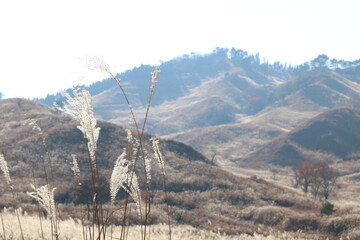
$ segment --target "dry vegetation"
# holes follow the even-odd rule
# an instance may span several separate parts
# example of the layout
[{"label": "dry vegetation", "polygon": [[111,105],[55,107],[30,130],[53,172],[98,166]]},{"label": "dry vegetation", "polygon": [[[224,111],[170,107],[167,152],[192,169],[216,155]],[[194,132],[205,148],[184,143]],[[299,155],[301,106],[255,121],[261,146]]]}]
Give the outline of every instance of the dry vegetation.
[{"label": "dry vegetation", "polygon": [[[315,237],[309,238],[300,233],[292,233],[272,232],[267,235],[259,234],[255,233],[251,235],[242,234],[240,235],[229,235],[216,231],[201,230],[188,225],[174,225],[172,228],[172,235],[171,239],[176,240],[207,240],[211,239],[222,240],[294,240],[321,239]],[[36,216],[28,215],[25,212],[21,217],[21,222],[23,225],[24,238],[27,240],[46,239],[51,239],[51,231],[48,231],[50,223],[50,221],[42,218],[41,220]],[[62,220],[59,224],[60,232],[60,239],[69,240],[77,240],[82,238],[83,234],[83,228],[79,221],[70,218],[66,220]],[[0,230],[0,239],[17,239],[21,238],[17,224],[17,219],[14,213],[5,209],[1,215],[4,222],[5,230],[5,234],[3,229]],[[158,224],[149,226],[149,234],[152,239],[162,240],[169,239],[168,226],[165,224]],[[139,240],[138,234],[141,230],[141,226],[130,226],[127,230],[128,240]],[[113,226],[112,230],[115,236],[120,234],[121,227],[117,226]],[[40,225],[42,226],[44,230],[41,230]],[[41,221],[41,225],[38,222]]]},{"label": "dry vegetation", "polygon": [[[109,230],[113,235],[122,239],[132,239],[134,235],[142,233],[142,239],[150,238],[161,239],[168,238],[170,224],[173,239],[334,239],[349,237],[354,240],[360,237],[360,209],[357,203],[343,202],[341,197],[330,197],[336,207],[336,212],[330,216],[324,216],[319,213],[320,202],[296,189],[291,188],[292,174],[286,169],[244,178],[227,173],[235,170],[225,165],[227,172],[190,147],[178,142],[162,139],[159,144],[165,164],[166,180],[165,189],[161,159],[152,159],[161,163],[149,169],[146,158],[154,150],[158,153],[151,142],[151,136],[142,132],[135,128],[130,131],[116,125],[104,122],[92,127],[91,133],[97,132],[97,127],[101,128],[99,136],[92,139],[86,135],[83,124],[77,130],[78,123],[72,119],[31,101],[17,99],[1,100],[0,117],[0,151],[6,158],[12,182],[1,181],[0,186],[0,205],[3,209],[2,214],[2,239],[108,239]],[[126,175],[126,181],[119,182],[123,190],[114,190],[113,169],[117,158],[121,167],[131,166],[133,170],[125,172],[136,173],[139,185],[133,183],[133,175]],[[38,207],[37,202],[44,201],[44,196],[35,194],[39,187],[31,188],[30,183],[39,186],[57,187],[45,190],[51,194],[55,190],[53,199],[56,203],[56,212],[44,202],[45,210]],[[137,165],[133,162],[125,164],[121,155],[127,146],[126,154],[145,161]],[[347,187],[358,180],[356,173],[351,171],[352,176],[342,177],[340,183]],[[73,176],[74,163],[70,154],[76,154],[82,177]],[[34,124],[29,126],[29,118],[34,120],[41,131],[34,131]],[[15,211],[19,217],[5,208],[19,209],[23,211]],[[139,199],[145,199],[145,209],[140,203]],[[348,189],[349,196],[353,196],[351,192],[355,189]],[[282,185],[276,184],[281,179]],[[146,235],[143,227],[147,226]],[[344,167],[343,172],[350,170]],[[160,225],[166,221],[168,225]],[[135,136],[129,140],[131,134]],[[129,232],[125,231],[129,225]]]},{"label": "dry vegetation", "polygon": [[[278,187],[269,182],[274,181],[272,174],[264,175],[264,181],[261,177],[260,172],[255,172],[259,177],[244,178],[236,177],[211,164],[207,159],[188,146],[172,141],[161,141],[160,146],[163,151],[163,156],[166,161],[166,170],[168,197],[164,197],[161,181],[158,177],[159,168],[153,167],[152,190],[152,212],[148,224],[158,224],[166,222],[166,202],[169,206],[172,224],[188,224],[199,229],[237,235],[243,233],[252,234],[256,232],[266,235],[278,231],[282,232],[286,231],[295,232],[302,230],[303,234],[312,239],[323,238],[328,234],[339,236],[357,236],[357,212],[353,212],[352,205],[342,211],[336,211],[335,216],[325,217],[321,216],[318,211],[319,203],[300,192],[287,187]],[[55,198],[61,222],[71,219],[81,219],[80,207],[85,205],[79,205],[76,188],[71,169],[69,152],[75,152],[78,156],[80,166],[86,166],[85,162],[86,158],[83,138],[75,128],[75,122],[51,112],[42,115],[40,123],[44,126],[43,130],[46,134],[49,148],[52,155],[54,169],[53,173],[56,184]],[[20,140],[16,148],[10,148],[10,142],[4,141],[5,146],[9,146],[4,153],[9,159],[9,167],[17,197],[17,204],[12,201],[11,192],[3,181],[1,190],[2,194],[1,201],[2,206],[17,208],[19,203],[27,213],[35,214],[38,210],[34,202],[25,194],[31,190],[27,179],[32,179],[32,173],[36,176],[35,180],[41,182],[42,170],[35,168],[33,172],[25,172],[20,169],[32,169],[31,166],[41,166],[39,160],[43,154],[41,147],[41,140],[33,134],[31,129],[23,125],[18,125],[9,131],[17,130]],[[106,123],[100,123],[101,131],[99,140],[98,151],[99,160],[105,172],[102,178],[105,190],[107,189],[113,161],[127,143],[126,134],[124,129],[115,125]],[[128,216],[128,222],[132,225],[140,224],[135,206],[132,202],[129,206],[132,210]],[[91,199],[90,189],[84,188],[82,192],[83,200]],[[33,109],[34,103],[22,100],[19,104]],[[117,225],[121,224],[122,218],[118,213],[113,223]],[[342,216],[346,216],[348,227],[341,227]],[[122,192],[117,200],[120,207],[124,200]],[[282,171],[277,175],[277,180],[283,179]],[[289,172],[288,181],[284,181],[290,185],[291,179]],[[21,116],[16,115],[18,121],[22,122]],[[148,141],[151,136],[146,135],[144,139]],[[59,125],[53,128],[52,121]],[[13,142],[16,135],[10,135]],[[86,187],[86,178],[82,184]],[[110,207],[105,203],[104,208]],[[334,202],[337,208],[339,203]],[[64,228],[60,228],[60,234]]]}]

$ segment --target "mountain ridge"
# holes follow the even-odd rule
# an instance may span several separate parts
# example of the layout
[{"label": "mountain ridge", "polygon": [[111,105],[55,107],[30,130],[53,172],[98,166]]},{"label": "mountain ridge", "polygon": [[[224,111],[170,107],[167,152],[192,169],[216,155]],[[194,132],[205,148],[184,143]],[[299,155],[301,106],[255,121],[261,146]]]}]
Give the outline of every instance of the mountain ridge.
[{"label": "mountain ridge", "polygon": [[[193,54],[180,57],[164,63],[160,66],[161,72],[153,104],[151,108],[147,131],[165,137],[181,141],[190,145],[208,157],[212,156],[213,148],[217,149],[220,158],[232,160],[241,158],[255,151],[268,141],[277,136],[285,133],[316,116],[330,109],[350,105],[360,97],[359,60],[352,62],[330,59],[325,55],[320,55],[316,58],[306,63],[294,67],[284,65],[278,62],[270,64],[265,61],[261,62],[258,55],[250,55],[241,50],[217,48],[211,54],[199,55]],[[96,83],[88,88],[93,89],[94,111],[98,118],[120,124],[127,122],[128,116],[127,105],[114,83],[110,84],[111,78],[100,83]],[[153,68],[144,65],[119,75],[137,116],[144,115],[146,98],[145,90],[148,86],[149,74]],[[223,139],[220,143],[217,139]]]}]

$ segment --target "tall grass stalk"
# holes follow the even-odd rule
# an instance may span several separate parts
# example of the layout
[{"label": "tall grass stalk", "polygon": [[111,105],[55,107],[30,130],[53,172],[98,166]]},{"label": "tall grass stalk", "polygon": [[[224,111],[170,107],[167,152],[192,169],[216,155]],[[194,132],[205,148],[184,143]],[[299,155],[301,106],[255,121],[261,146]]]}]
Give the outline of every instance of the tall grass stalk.
[{"label": "tall grass stalk", "polygon": [[[128,148],[121,153],[115,163],[110,182],[110,213],[105,217],[102,204],[99,200],[99,172],[96,153],[100,129],[97,125],[92,109],[90,93],[84,89],[74,89],[73,94],[63,93],[67,100],[67,104],[61,110],[75,118],[79,123],[78,128],[82,133],[87,142],[87,146],[89,157],[89,165],[91,174],[93,194],[92,211],[92,229],[89,231],[90,239],[105,239],[106,235],[106,227],[113,216],[115,199],[120,188],[124,189],[126,193],[122,221],[122,229],[119,239],[126,239],[126,222],[130,198],[134,200],[136,204],[141,224],[141,239],[146,239],[147,226],[151,208],[150,194],[151,170],[150,164],[151,158],[144,147],[143,138],[150,108],[160,70],[157,68],[151,73],[151,77],[149,85],[148,101],[144,118],[140,129],[132,106],[119,78],[111,72],[106,64],[98,59],[93,59],[91,64],[93,68],[106,72],[115,80],[128,106],[136,134],[136,138],[133,137],[130,130],[128,130]],[[139,159],[142,159],[143,170],[145,177],[145,204],[142,203],[141,191],[139,187],[138,178],[136,171]],[[112,229],[110,234],[112,239]],[[95,225],[97,229],[95,232]]]},{"label": "tall grass stalk", "polygon": [[[116,82],[118,86],[120,91],[124,97],[130,112],[132,121],[136,130],[139,143],[137,149],[136,153],[134,157],[134,161],[132,173],[130,181],[130,190],[133,183],[133,178],[137,178],[135,174],[135,171],[139,157],[143,158],[142,159],[145,176],[149,175],[147,172],[149,169],[148,165],[149,163],[144,150],[142,141],[144,133],[153,96],[155,92],[157,82],[158,74],[161,72],[157,66],[151,74],[151,78],[149,84],[148,96],[148,100],[142,126],[140,130],[138,122],[128,97],[121,83],[121,80],[114,74],[112,72],[107,64],[98,58],[89,59],[88,64],[90,68],[102,71],[110,75],[111,78]],[[144,231],[145,232],[141,231],[142,239],[146,239],[146,232],[147,222],[149,218],[151,208],[150,193],[150,184],[148,181],[146,184],[145,197],[145,212],[144,216],[140,216],[142,224],[144,227]],[[123,220],[123,230],[120,236],[120,239],[124,239],[125,233],[125,221],[127,213],[127,207],[130,195],[131,194],[127,194],[124,213]]]},{"label": "tall grass stalk", "polygon": [[[3,173],[5,179],[8,186],[10,187],[12,196],[14,202],[15,204],[16,200],[14,189],[13,186],[11,182],[12,182],[7,164],[7,163],[3,154],[1,152],[0,154],[0,168]],[[21,223],[18,210],[17,207],[15,211],[16,213],[19,229],[21,234],[21,239],[24,240],[24,237]],[[2,216],[1,215],[1,220],[2,222],[4,235],[6,236],[5,233]],[[6,240],[6,237],[5,238]]]},{"label": "tall grass stalk", "polygon": [[[32,127],[32,130],[36,132],[37,136],[42,140],[42,145],[44,153],[46,157],[42,159],[44,160],[43,168],[44,174],[45,176],[46,186],[51,189],[52,187],[50,183],[50,178],[54,180],[52,164],[49,148],[46,141],[46,136],[42,129],[39,125],[35,119],[30,119],[26,122]],[[51,226],[52,240],[54,236],[57,240],[58,238],[58,225],[56,219],[55,202],[53,199],[54,203],[54,210],[52,220],[52,225],[51,223],[50,228]],[[46,198],[49,199],[54,198],[52,191],[48,191],[43,194],[47,194]],[[39,210],[39,219],[41,227],[42,235],[43,236],[44,236],[42,226],[42,222],[40,212]],[[33,173],[34,184],[30,186],[35,190],[37,189],[34,175]],[[30,192],[29,196],[34,198],[35,199],[36,199]]]},{"label": "tall grass stalk", "polygon": [[99,181],[99,170],[97,166],[97,158],[96,154],[97,144],[100,132],[100,128],[97,126],[97,122],[92,111],[91,98],[90,94],[87,90],[83,89],[75,89],[73,92],[73,96],[65,92],[64,95],[67,99],[67,103],[62,110],[76,119],[80,123],[77,127],[82,133],[87,143],[87,147],[89,158],[89,166],[91,174],[91,179],[93,192],[92,211],[92,233],[93,239],[95,236],[95,225],[98,232],[98,237],[95,239],[99,239],[101,234],[105,239],[105,226],[103,214],[104,214],[102,204],[99,200],[99,194],[100,190]]},{"label": "tall grass stalk", "polygon": [[[166,187],[165,168],[164,161],[161,152],[159,148],[159,140],[155,138],[152,138],[152,145],[155,156],[157,158],[161,171],[163,183],[163,190],[165,195],[165,199],[169,199],[168,198]],[[167,218],[169,230],[169,239],[171,240],[171,223],[170,218],[169,207],[167,203],[166,206]]]}]

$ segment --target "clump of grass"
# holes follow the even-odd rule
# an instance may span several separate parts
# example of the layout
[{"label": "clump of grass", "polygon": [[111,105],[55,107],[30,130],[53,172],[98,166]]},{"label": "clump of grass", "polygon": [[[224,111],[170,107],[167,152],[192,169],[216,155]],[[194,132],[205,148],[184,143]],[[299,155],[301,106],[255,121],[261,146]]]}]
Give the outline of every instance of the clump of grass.
[{"label": "clump of grass", "polygon": [[[4,177],[8,185],[12,191],[12,197],[14,202],[16,202],[15,193],[14,194],[14,189],[11,182],[12,182],[7,164],[7,163],[3,154],[1,152],[0,155],[0,168],[2,171],[4,175]],[[22,231],[22,226],[19,215],[19,211],[17,208],[15,211],[16,213],[18,225],[21,234],[20,236],[22,240],[24,240],[23,229]],[[5,236],[5,230],[4,223],[2,215],[0,215],[1,216],[1,220],[3,231],[4,236]],[[3,238],[7,239],[6,238],[6,237]]]},{"label": "clump of grass", "polygon": [[[98,161],[97,152],[99,136],[101,131],[93,112],[90,93],[84,88],[75,88],[72,93],[64,93],[66,102],[59,110],[70,116],[78,122],[77,127],[81,132],[86,142],[88,157],[88,166],[86,167],[82,164],[78,164],[76,155],[72,155],[72,163],[71,167],[79,194],[81,191],[83,179],[90,178],[92,201],[85,207],[80,206],[82,230],[82,238],[87,240],[104,239],[113,238],[113,230],[107,231],[116,213],[122,210],[122,218],[116,222],[121,222],[121,230],[114,239],[128,239],[128,224],[127,219],[131,210],[130,203],[134,201],[138,212],[139,222],[142,226],[139,232],[141,239],[150,238],[148,223],[151,218],[151,161],[156,158],[159,163],[165,182],[164,162],[158,144],[158,140],[152,139],[152,154],[149,150],[150,146],[145,147],[144,136],[145,128],[152,100],[156,87],[158,75],[160,71],[157,67],[151,74],[149,85],[147,109],[144,117],[140,122],[135,114],[120,80],[111,72],[106,64],[99,59],[91,59],[92,67],[109,74],[117,84],[128,106],[132,121],[133,130],[128,129],[128,146],[115,160],[114,167],[109,180],[110,204],[104,204],[102,196],[104,186],[101,165]],[[37,202],[44,210],[51,223],[51,239],[59,239],[63,237],[58,222],[60,221],[57,215],[56,205],[54,197],[56,186],[52,172],[51,156],[46,141],[46,135],[34,118],[26,122],[41,140],[44,152],[44,162],[43,167],[46,184],[39,187],[33,173],[32,191],[27,192],[28,197]],[[4,157],[0,153],[0,168],[8,185],[13,189],[8,167]],[[118,202],[117,197],[121,188],[126,192],[124,200]],[[46,240],[42,225],[42,217],[39,210],[39,214],[41,233],[41,238]],[[4,221],[2,221],[3,239],[8,238]],[[20,217],[18,221],[22,239],[24,239],[21,228]],[[140,186],[139,182],[144,179],[145,183]],[[135,133],[133,137],[132,131]]]},{"label": "clump of grass", "polygon": [[[93,198],[91,210],[87,215],[92,224],[88,231],[90,235],[89,239],[105,239],[107,228],[112,218],[117,194],[121,188],[127,193],[123,209],[122,231],[120,235],[120,239],[125,239],[127,235],[125,229],[130,199],[134,200],[136,204],[140,221],[143,226],[141,233],[141,238],[145,240],[146,236],[147,222],[150,216],[151,204],[150,190],[151,176],[151,160],[153,157],[147,151],[144,146],[143,137],[151,103],[157,81],[157,76],[160,71],[157,67],[151,74],[151,79],[149,85],[149,93],[148,98],[147,109],[140,129],[138,122],[128,98],[120,80],[111,72],[106,64],[98,59],[93,59],[91,62],[92,67],[108,73],[116,82],[128,105],[133,125],[137,136],[133,137],[131,131],[127,129],[128,135],[128,148],[123,150],[115,162],[114,167],[110,180],[110,193],[111,209],[106,211],[103,208],[103,204],[99,199],[101,185],[99,181],[100,178],[96,152],[100,131],[93,113],[91,103],[91,97],[89,93],[86,89],[75,89],[72,94],[64,93],[68,103],[62,108],[57,108],[68,114],[78,121],[78,129],[82,132],[87,144],[89,159],[89,167],[91,174],[92,190]],[[139,164],[139,160],[141,160],[143,168],[145,183],[144,196],[145,194],[145,204],[142,203],[143,199],[139,185],[139,178],[137,175],[137,167]],[[160,166],[164,174],[164,163],[156,140],[153,141],[154,156],[158,159]],[[73,167],[75,175],[80,171],[78,167],[75,169],[76,164],[73,160]]]},{"label": "clump of grass", "polygon": [[54,237],[58,238],[58,225],[56,217],[56,210],[54,196],[55,188],[50,189],[48,184],[45,185],[40,187],[36,187],[32,184],[31,186],[34,191],[35,192],[28,192],[27,194],[32,198],[36,200],[40,205],[42,207],[45,209],[50,219],[51,223],[51,229]]}]

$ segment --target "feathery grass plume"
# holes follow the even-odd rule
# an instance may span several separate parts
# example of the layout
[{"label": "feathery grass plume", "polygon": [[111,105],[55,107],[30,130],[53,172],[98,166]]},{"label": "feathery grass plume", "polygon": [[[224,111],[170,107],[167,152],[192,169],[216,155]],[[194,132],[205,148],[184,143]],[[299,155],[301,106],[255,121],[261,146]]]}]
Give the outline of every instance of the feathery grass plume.
[{"label": "feathery grass plume", "polygon": [[45,209],[48,214],[53,220],[55,223],[56,221],[56,210],[54,198],[54,193],[56,188],[51,189],[50,191],[49,186],[48,184],[47,184],[38,188],[31,184],[31,188],[35,191],[33,192],[27,192],[28,195],[34,199],[37,200],[40,205]]},{"label": "feathery grass plume", "polygon": [[129,177],[129,181],[131,181],[129,184],[130,188],[131,189],[127,190],[131,197],[132,197],[136,204],[139,215],[140,219],[141,218],[142,212],[142,207],[141,192],[139,186],[137,175],[136,175],[134,171]]},{"label": "feathery grass plume", "polygon": [[159,140],[154,137],[151,138],[152,143],[152,147],[156,158],[157,158],[159,165],[163,172],[164,175],[165,173],[164,169],[165,169],[163,158],[159,148]]},{"label": "feathery grass plume", "polygon": [[89,68],[91,70],[99,70],[104,72],[107,73],[111,72],[109,65],[105,63],[105,62],[102,58],[98,57],[88,57],[86,60],[85,64],[87,68]]},{"label": "feathery grass plume", "polygon": [[7,183],[8,184],[10,185],[11,181],[11,180],[8,168],[7,163],[3,155],[3,154],[0,153],[0,167],[3,173]]},{"label": "feathery grass plume", "polygon": [[95,168],[96,166],[96,155],[97,141],[99,137],[100,128],[96,126],[97,122],[94,116],[91,104],[91,98],[90,94],[87,90],[81,89],[75,89],[73,92],[74,97],[72,97],[67,93],[62,93],[67,99],[68,105],[65,105],[62,110],[79,121],[80,125],[78,125],[78,129],[82,132],[87,142],[91,162]]},{"label": "feathery grass plume", "polygon": [[36,119],[29,119],[28,122],[29,125],[33,127],[31,128],[36,131],[39,135],[40,134],[42,133],[42,129],[41,128],[37,123]]},{"label": "feathery grass plume", "polygon": [[155,88],[157,84],[158,80],[158,74],[161,72],[158,66],[155,66],[155,67],[154,71],[150,73],[151,75],[150,85],[149,89],[148,98],[147,112],[148,112],[150,105],[152,101],[152,98],[155,92]]},{"label": "feathery grass plume", "polygon": [[47,184],[38,188],[31,184],[31,186],[34,191],[35,192],[27,192],[28,195],[37,201],[40,205],[40,206],[44,208],[49,216],[50,216],[51,224],[51,229],[52,235],[56,237],[57,240],[58,238],[58,225],[56,217],[56,210],[54,197],[54,193],[56,188],[51,189],[50,191],[49,186],[48,184]]},{"label": "feathery grass plume", "polygon": [[117,159],[111,176],[110,183],[110,192],[111,202],[115,202],[114,201],[119,190],[122,188],[132,197],[136,204],[140,217],[141,215],[141,197],[138,179],[134,171],[130,171],[130,164],[133,163],[125,158],[126,154],[126,148],[123,152]]},{"label": "feathery grass plume", "polygon": [[42,140],[43,142],[44,145],[46,140],[44,133],[41,128],[38,124],[36,119],[28,119],[26,123],[28,123],[32,128]]},{"label": "feathery grass plume", "polygon": [[72,156],[72,161],[73,159],[71,169],[72,170],[74,175],[76,178],[80,178],[80,170],[78,164],[77,159],[75,154],[70,155]]},{"label": "feathery grass plume", "polygon": [[127,136],[128,144],[131,145],[133,141],[133,138],[132,133],[130,129],[126,129]]},{"label": "feathery grass plume", "polygon": [[158,67],[159,66],[156,66],[154,71],[152,72],[151,73],[151,83],[150,88],[151,90],[154,89],[158,81],[157,76],[161,71],[160,70]]},{"label": "feathery grass plume", "polygon": [[151,180],[151,161],[152,159],[150,157],[146,156],[144,156],[145,165],[146,183],[149,184],[150,184]]},{"label": "feathery grass plume", "polygon": [[125,188],[124,187],[124,184],[128,178],[129,162],[125,157],[126,153],[126,152],[125,148],[123,152],[117,159],[111,176],[110,183],[110,190],[111,202],[114,202],[115,199],[117,194],[121,187]]}]

